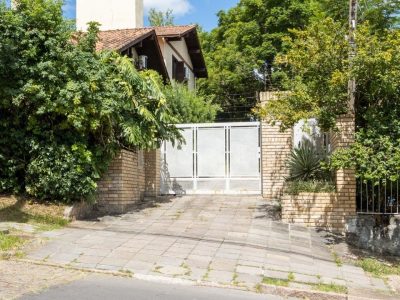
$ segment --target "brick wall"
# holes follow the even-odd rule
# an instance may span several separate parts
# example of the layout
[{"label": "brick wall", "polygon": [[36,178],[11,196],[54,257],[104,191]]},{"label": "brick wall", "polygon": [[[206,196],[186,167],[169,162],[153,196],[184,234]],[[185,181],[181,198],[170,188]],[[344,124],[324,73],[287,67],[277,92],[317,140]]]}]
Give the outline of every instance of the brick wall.
[{"label": "brick wall", "polygon": [[142,151],[132,152],[125,150],[121,150],[111,163],[107,172],[102,177],[98,184],[97,207],[100,212],[109,213],[121,213],[126,211],[137,202],[143,199],[145,190],[145,171],[144,154]]},{"label": "brick wall", "polygon": [[146,173],[145,181],[145,195],[150,197],[154,197],[159,196],[160,192],[161,184],[161,153],[160,149],[156,149],[158,150],[153,150],[145,153],[145,175]]},{"label": "brick wall", "polygon": [[[279,198],[283,195],[285,182],[285,178],[290,174],[286,164],[289,155],[292,147],[293,131],[289,130],[282,132],[280,129],[279,123],[273,126],[262,120],[261,125],[261,146],[262,168],[262,190],[263,198],[270,200],[275,200]],[[265,92],[260,94],[260,100],[262,105],[265,105],[268,101],[272,101],[276,100],[276,93],[270,92]]]},{"label": "brick wall", "polygon": [[285,195],[281,198],[282,204],[282,222],[301,224],[306,226],[322,228],[337,232],[342,232],[345,230],[348,219],[354,215],[354,203],[348,203],[349,197],[345,197],[345,199],[338,193],[300,193],[297,195]]},{"label": "brick wall", "polygon": [[[289,175],[289,171],[286,164],[287,160],[292,148],[293,134],[293,130],[280,131],[279,124],[272,126],[262,121],[262,177],[263,197],[268,200],[280,199],[282,202],[282,221],[303,224],[309,226],[321,227],[336,231],[343,231],[348,220],[356,214],[356,183],[354,170],[338,170],[336,173],[336,193],[301,193],[298,195],[284,195],[285,177]],[[337,130],[332,135],[332,144],[333,150],[349,147],[354,141],[355,126],[354,115],[350,114],[338,117],[337,124]],[[273,101],[277,99],[277,94],[272,92],[260,93],[261,104],[265,104],[269,101]]]},{"label": "brick wall", "polygon": [[336,193],[301,193],[297,195],[284,195],[282,198],[282,218],[283,222],[293,223],[316,227],[323,227],[329,229],[341,229],[344,222],[344,211],[346,210],[338,205],[338,198]]}]

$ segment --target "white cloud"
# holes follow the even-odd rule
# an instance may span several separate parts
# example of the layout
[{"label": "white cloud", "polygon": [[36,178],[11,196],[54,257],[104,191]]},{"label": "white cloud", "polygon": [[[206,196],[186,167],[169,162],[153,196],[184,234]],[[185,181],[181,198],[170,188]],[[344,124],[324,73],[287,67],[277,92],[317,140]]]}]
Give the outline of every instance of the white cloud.
[{"label": "white cloud", "polygon": [[165,11],[169,9],[173,9],[173,14],[176,15],[181,16],[187,14],[192,8],[191,4],[190,4],[189,0],[144,0],[144,6],[146,14],[148,13],[148,12],[151,8],[155,8],[156,10]]}]

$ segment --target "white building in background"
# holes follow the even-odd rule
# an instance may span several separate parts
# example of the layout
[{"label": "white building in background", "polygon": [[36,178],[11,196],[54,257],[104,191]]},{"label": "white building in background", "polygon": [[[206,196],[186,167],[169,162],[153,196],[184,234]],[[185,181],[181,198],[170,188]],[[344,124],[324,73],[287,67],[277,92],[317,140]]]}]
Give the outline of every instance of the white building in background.
[{"label": "white building in background", "polygon": [[77,29],[83,31],[87,30],[87,23],[94,21],[100,23],[99,41],[97,46],[97,50],[114,50],[131,57],[139,69],[152,69],[158,71],[166,81],[174,81],[186,84],[189,89],[196,89],[196,78],[204,78],[208,76],[207,70],[202,52],[196,25],[152,27],[144,28],[143,23],[144,19],[143,0],[76,0],[76,13],[77,17],[76,24]]},{"label": "white building in background", "polygon": [[88,22],[95,21],[101,24],[100,30],[130,29],[144,27],[144,21],[143,0],[76,0],[76,26],[78,30],[86,31]]}]

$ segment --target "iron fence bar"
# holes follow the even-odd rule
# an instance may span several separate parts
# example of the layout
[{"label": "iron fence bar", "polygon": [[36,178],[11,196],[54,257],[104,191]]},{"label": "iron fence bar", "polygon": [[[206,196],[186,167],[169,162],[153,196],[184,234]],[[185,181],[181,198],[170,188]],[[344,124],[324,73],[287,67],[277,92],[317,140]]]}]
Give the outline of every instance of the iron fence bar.
[{"label": "iron fence bar", "polygon": [[397,177],[396,185],[397,183],[397,187],[396,202],[397,210],[397,214],[399,214],[399,180]]},{"label": "iron fence bar", "polygon": [[368,191],[368,181],[364,182],[366,183],[366,207],[367,211],[366,211],[368,214],[369,210],[369,206]]},{"label": "iron fence bar", "polygon": [[361,189],[360,194],[360,210],[362,213],[363,209],[363,185],[362,183],[363,181],[361,177],[360,184]]},{"label": "iron fence bar", "polygon": [[375,200],[374,196],[375,198],[374,191],[375,187],[373,183],[372,184],[372,211],[375,211]]},{"label": "iron fence bar", "polygon": [[400,215],[400,178],[395,181],[387,177],[385,177],[375,182],[371,180],[364,180],[361,176],[357,181],[357,214],[384,215]]},{"label": "iron fence bar", "polygon": [[387,213],[387,202],[386,204],[387,198],[387,181],[385,176],[385,191],[384,206],[384,213]]},{"label": "iron fence bar", "polygon": [[390,181],[391,190],[390,191],[390,204],[389,202],[391,213],[393,213],[393,201],[392,203],[393,199],[393,183],[394,182]]},{"label": "iron fence bar", "polygon": [[379,178],[378,185],[378,202],[379,204],[378,203],[379,208],[379,212],[381,212],[381,181]]}]

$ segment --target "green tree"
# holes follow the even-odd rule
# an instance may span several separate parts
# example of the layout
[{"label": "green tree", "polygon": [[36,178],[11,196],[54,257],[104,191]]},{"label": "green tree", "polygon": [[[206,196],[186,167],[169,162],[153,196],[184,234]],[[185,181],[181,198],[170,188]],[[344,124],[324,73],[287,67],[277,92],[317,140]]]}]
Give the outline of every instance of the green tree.
[{"label": "green tree", "polygon": [[[374,30],[381,30],[399,26],[399,17],[398,13],[400,9],[400,0],[360,0],[358,8],[358,20],[360,23],[369,22]],[[317,2],[320,4],[320,8],[324,15],[328,17],[332,17],[334,20],[344,24],[348,24],[349,8],[349,0],[321,0]]]},{"label": "green tree", "polygon": [[382,179],[399,180],[400,170],[400,31],[396,29],[378,33],[367,26],[360,28],[357,36],[358,50],[351,69],[351,75],[355,78],[357,83],[356,106],[356,143],[349,149],[336,153],[332,162],[334,168],[345,167],[356,167],[358,176],[375,181]]},{"label": "green tree", "polygon": [[217,105],[212,103],[212,99],[207,100],[205,96],[201,95],[196,91],[189,90],[185,84],[174,83],[171,85],[166,86],[164,92],[171,112],[178,118],[180,123],[205,123],[214,122],[217,113],[221,108]]},{"label": "green tree", "polygon": [[248,118],[248,114],[256,102],[256,92],[264,89],[266,83],[268,88],[278,83],[281,73],[277,70],[271,74],[271,66],[277,53],[283,51],[282,38],[290,35],[289,29],[294,28],[300,29],[305,27],[314,13],[314,6],[307,0],[284,0],[280,1],[272,0],[261,1],[257,0],[241,0],[236,6],[226,12],[222,11],[218,13],[219,21],[218,27],[209,33],[202,33],[203,48],[205,55],[209,72],[209,80],[200,80],[199,85],[202,92],[207,95],[215,95],[217,103],[221,104],[225,111],[233,112],[233,118]]},{"label": "green tree", "polygon": [[174,25],[174,21],[173,10],[171,9],[166,10],[165,12],[161,11],[157,11],[156,9],[152,8],[149,11],[148,19],[151,26],[169,26]]},{"label": "green tree", "polygon": [[348,97],[347,89],[348,77],[348,65],[349,45],[345,39],[346,29],[339,23],[329,18],[311,24],[306,30],[292,30],[293,37],[287,37],[284,41],[287,51],[278,55],[275,62],[277,67],[286,72],[286,79],[282,81],[282,88],[288,92],[281,93],[278,101],[272,101],[258,111],[261,116],[270,122],[280,121],[284,128],[293,127],[300,119],[317,118],[321,127],[327,130],[334,127],[337,116],[346,113]]},{"label": "green tree", "polygon": [[96,182],[117,150],[123,148],[134,150],[156,148],[164,140],[179,140],[180,134],[173,124],[179,121],[171,115],[164,96],[154,76],[139,73],[128,59],[114,52],[95,53],[98,29],[96,24],[91,24],[86,35],[73,33],[72,24],[64,20],[62,14],[62,2],[54,0],[18,0],[16,9],[8,9],[3,2],[0,6],[0,91],[0,191],[10,191],[24,193],[44,199],[55,199],[69,201],[89,198],[96,192]]},{"label": "green tree", "polygon": [[399,178],[400,170],[400,60],[400,31],[396,29],[378,29],[366,22],[359,26],[356,36],[357,52],[351,64],[348,59],[349,47],[344,37],[347,30],[343,25],[329,18],[311,25],[305,30],[293,32],[295,37],[286,40],[287,52],[277,57],[277,64],[287,71],[288,77],[284,87],[291,92],[282,93],[277,101],[272,102],[260,110],[261,115],[271,122],[281,121],[284,128],[293,126],[297,121],[315,116],[324,130],[335,130],[335,119],[348,111],[347,83],[349,78],[355,78],[357,85],[355,108],[356,116],[356,142],[348,149],[336,151],[331,159],[331,168],[356,167],[358,177],[376,181],[384,178],[395,180]]}]

